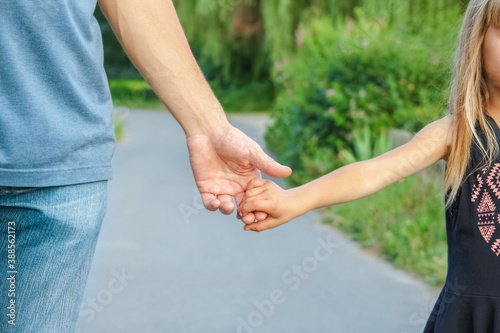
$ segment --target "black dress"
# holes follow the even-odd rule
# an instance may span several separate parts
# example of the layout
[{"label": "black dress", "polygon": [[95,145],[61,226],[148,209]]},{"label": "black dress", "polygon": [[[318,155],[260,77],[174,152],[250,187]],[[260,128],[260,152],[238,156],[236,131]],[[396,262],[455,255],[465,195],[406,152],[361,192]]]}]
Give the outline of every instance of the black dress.
[{"label": "black dress", "polygon": [[[476,171],[466,179],[459,191],[457,198],[446,212],[446,224],[448,244],[448,268],[447,279],[425,327],[424,333],[500,333],[500,156],[498,156],[490,167]],[[471,151],[467,174],[481,165],[483,158],[478,146],[474,142],[471,146]],[[500,141],[500,129],[492,118],[487,115],[487,120],[494,130],[497,140]],[[484,136],[478,125],[478,132],[483,143]]]}]

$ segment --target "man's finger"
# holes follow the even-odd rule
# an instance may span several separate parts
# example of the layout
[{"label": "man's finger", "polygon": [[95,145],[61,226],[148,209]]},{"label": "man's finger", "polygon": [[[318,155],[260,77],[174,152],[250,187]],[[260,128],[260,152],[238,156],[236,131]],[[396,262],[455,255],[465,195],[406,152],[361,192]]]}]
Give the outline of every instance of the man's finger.
[{"label": "man's finger", "polygon": [[225,194],[223,195],[218,195],[217,198],[220,202],[220,206],[219,208],[220,212],[226,215],[227,215],[231,214],[234,210],[235,207],[232,201],[232,196]]},{"label": "man's finger", "polygon": [[284,178],[290,176],[292,172],[291,168],[282,165],[277,162],[270,157],[259,147],[259,149],[253,152],[254,159],[252,161],[255,167],[267,175],[271,177],[280,178]]},{"label": "man's finger", "polygon": [[214,194],[210,193],[202,193],[201,195],[203,204],[207,210],[212,211],[216,211],[220,206],[220,201],[216,198]]},{"label": "man's finger", "polygon": [[242,217],[240,214],[239,208],[241,203],[244,198],[244,196],[245,192],[241,192],[234,195],[234,196],[237,207],[237,216],[235,216],[239,219],[243,218]]}]

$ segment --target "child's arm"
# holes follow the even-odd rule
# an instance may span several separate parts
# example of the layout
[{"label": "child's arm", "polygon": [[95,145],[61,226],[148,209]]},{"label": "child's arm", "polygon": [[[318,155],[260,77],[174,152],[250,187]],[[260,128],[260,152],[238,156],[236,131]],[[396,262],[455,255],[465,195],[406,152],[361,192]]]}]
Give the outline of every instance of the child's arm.
[{"label": "child's arm", "polygon": [[452,116],[447,116],[428,125],[413,137],[411,141],[382,155],[372,159],[351,164],[338,169],[318,179],[299,187],[288,190],[284,190],[274,183],[264,180],[256,180],[250,183],[238,213],[242,216],[254,211],[262,211],[268,213],[268,217],[264,220],[246,225],[244,230],[260,231],[276,227],[289,221],[311,210],[321,207],[344,203],[368,196],[392,183],[422,170],[441,159],[446,159],[451,142],[451,128]]}]

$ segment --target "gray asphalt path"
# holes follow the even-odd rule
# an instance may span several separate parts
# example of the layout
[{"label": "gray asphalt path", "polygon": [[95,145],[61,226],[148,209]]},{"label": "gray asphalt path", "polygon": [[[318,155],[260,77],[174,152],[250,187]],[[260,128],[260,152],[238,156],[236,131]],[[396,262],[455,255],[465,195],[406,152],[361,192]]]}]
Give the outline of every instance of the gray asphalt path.
[{"label": "gray asphalt path", "polygon": [[[141,333],[158,332],[199,333],[330,333],[412,333],[421,331],[437,296],[437,290],[429,288],[383,261],[371,256],[337,232],[320,224],[318,214],[313,212],[281,227],[262,233],[243,232],[241,223],[233,217],[202,210],[191,172],[183,132],[170,114],[156,111],[128,111],[125,130],[126,140],[118,145],[114,159],[114,179],[109,184],[109,207],[100,236],[88,282],[77,328],[80,333]],[[262,116],[230,116],[232,123],[260,142],[266,118]]]}]

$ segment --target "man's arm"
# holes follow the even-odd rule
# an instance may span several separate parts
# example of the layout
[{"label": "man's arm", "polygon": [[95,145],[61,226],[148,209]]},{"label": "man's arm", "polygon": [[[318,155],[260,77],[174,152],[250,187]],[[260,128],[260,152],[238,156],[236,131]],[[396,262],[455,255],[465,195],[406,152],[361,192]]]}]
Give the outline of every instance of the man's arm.
[{"label": "man's arm", "polygon": [[126,53],[133,63],[181,125],[187,135],[210,132],[216,127],[225,127],[229,126],[223,109],[205,79],[192,53],[171,1],[167,0],[99,0],[99,4]]},{"label": "man's arm", "polygon": [[[259,170],[273,177],[288,177],[292,171],[287,167],[282,166],[267,156],[255,142],[229,124],[220,104],[207,83],[193,56],[177,16],[171,0],[99,0],[99,5],[128,56],[183,128],[186,134],[192,169],[205,206],[209,210],[219,210],[228,215],[235,209],[230,197],[235,197],[237,204],[240,202],[248,184],[252,179],[260,178]],[[245,222],[253,222],[256,216],[252,212],[241,219]],[[257,219],[264,219],[266,214],[258,214]]]}]

